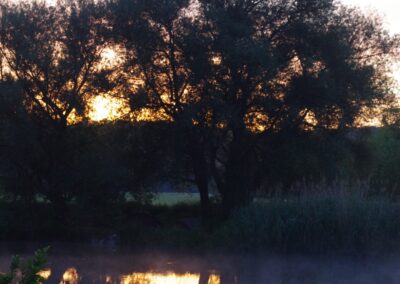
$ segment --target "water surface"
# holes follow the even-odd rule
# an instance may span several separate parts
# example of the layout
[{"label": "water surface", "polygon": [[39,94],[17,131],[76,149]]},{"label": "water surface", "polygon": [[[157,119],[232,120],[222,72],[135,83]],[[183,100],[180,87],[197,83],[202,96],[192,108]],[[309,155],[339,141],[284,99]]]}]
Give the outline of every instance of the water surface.
[{"label": "water surface", "polygon": [[[353,284],[362,283],[400,283],[400,257],[366,257],[298,255],[279,255],[275,254],[265,255],[227,255],[215,254],[193,255],[178,253],[154,251],[139,252],[126,249],[112,249],[95,247],[88,245],[66,244],[52,244],[48,268],[41,273],[48,278],[48,284],[108,283],[113,284],[199,284],[290,283],[349,283]],[[28,255],[41,246],[32,244],[18,244],[2,243],[0,247],[0,271],[6,271],[9,265],[12,254]]]}]

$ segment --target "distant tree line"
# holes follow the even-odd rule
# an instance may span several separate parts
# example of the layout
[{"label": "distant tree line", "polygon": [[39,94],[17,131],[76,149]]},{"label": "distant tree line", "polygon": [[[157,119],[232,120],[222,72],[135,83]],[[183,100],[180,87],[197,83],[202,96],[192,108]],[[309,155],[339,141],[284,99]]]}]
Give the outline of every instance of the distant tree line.
[{"label": "distant tree line", "polygon": [[[288,190],[296,181],[317,182],[339,179],[360,180],[373,177],[380,186],[391,189],[397,186],[397,174],[386,175],[400,165],[397,124],[391,122],[392,127],[367,135],[357,128],[368,115],[390,108],[395,102],[394,85],[389,70],[399,51],[399,37],[388,34],[378,17],[367,15],[332,0],[168,0],[122,0],[92,1],[64,0],[51,7],[43,2],[29,1],[2,3],[0,15],[0,166],[1,190],[5,199],[30,203],[42,198],[52,204],[62,214],[69,202],[81,203],[85,206],[104,208],[108,202],[123,201],[127,192],[141,201],[146,200],[146,190],[164,181],[189,182],[195,184],[200,194],[202,211],[206,216],[210,203],[210,191],[215,189],[226,212],[250,202],[255,192],[280,186]],[[129,105],[129,119],[97,123],[91,122],[88,112],[90,98],[105,94],[118,97]],[[104,50],[113,50],[121,60],[114,64],[104,63]],[[144,110],[156,118],[147,122],[139,122],[134,116]],[[393,151],[394,155],[385,152],[384,143]]]}]

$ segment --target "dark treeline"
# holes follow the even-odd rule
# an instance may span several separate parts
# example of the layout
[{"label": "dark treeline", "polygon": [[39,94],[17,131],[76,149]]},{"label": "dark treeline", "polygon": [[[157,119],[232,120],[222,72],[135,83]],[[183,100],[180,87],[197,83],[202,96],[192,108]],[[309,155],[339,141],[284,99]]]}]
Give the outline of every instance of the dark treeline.
[{"label": "dark treeline", "polygon": [[[388,190],[398,192],[400,159],[400,133],[397,127],[397,116],[392,107],[395,103],[394,86],[389,70],[398,52],[399,40],[384,29],[380,19],[372,15],[367,16],[331,0],[220,0],[216,1],[200,0],[134,0],[80,1],[68,0],[51,7],[41,2],[2,3],[0,17],[0,148],[0,186],[3,202],[27,204],[43,203],[53,207],[61,225],[68,217],[68,206],[73,204],[96,216],[107,214],[107,209],[126,201],[127,193],[139,203],[150,202],[152,190],[164,183],[179,185],[193,183],[200,193],[203,218],[214,205],[209,196],[212,191],[218,194],[218,202],[225,212],[248,204],[258,191],[267,193],[277,189],[288,192],[295,183],[330,183],[337,180],[349,182],[369,181],[377,192]],[[90,120],[88,101],[105,93],[129,104],[129,119],[96,123]],[[381,115],[385,128],[358,128],[366,118],[384,112],[389,115]],[[103,54],[106,49],[115,51],[119,59],[117,64],[105,64]],[[136,120],[134,116],[143,109],[153,114],[155,119],[145,122]]]}]

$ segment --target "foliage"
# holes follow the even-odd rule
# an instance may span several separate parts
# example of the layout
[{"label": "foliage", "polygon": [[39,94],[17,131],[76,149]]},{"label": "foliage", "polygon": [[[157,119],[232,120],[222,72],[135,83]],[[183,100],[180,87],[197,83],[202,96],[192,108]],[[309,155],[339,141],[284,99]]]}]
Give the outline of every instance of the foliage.
[{"label": "foliage", "polygon": [[[226,217],[233,210],[249,204],[257,191],[281,186],[286,189],[299,182],[332,182],[337,179],[355,181],[369,178],[378,187],[397,188],[398,154],[395,109],[384,117],[387,129],[368,138],[352,138],[352,133],[368,115],[393,103],[393,83],[387,72],[399,50],[399,39],[385,30],[381,19],[331,0],[265,0],[171,1],[143,0],[75,1],[67,0],[52,6],[41,1],[1,4],[0,33],[0,187],[5,202],[34,206],[41,202],[53,208],[54,223],[64,228],[72,224],[76,214],[80,214],[87,225],[93,226],[109,222],[117,206],[126,202],[126,196],[134,197],[135,204],[149,204],[152,196],[148,191],[166,182],[176,185],[192,183],[198,188],[203,217],[211,221],[207,214],[211,211],[210,191],[217,192]],[[89,120],[88,113],[91,98],[105,94],[117,97],[130,105],[126,120],[95,123]],[[114,50],[119,58],[115,65],[104,64],[103,51]]]},{"label": "foliage", "polygon": [[282,133],[272,138],[270,143],[271,147],[267,147],[260,150],[260,168],[263,172],[260,182],[260,190],[267,191],[280,186],[283,190],[287,190],[293,185],[300,182],[305,183],[320,183],[325,182],[330,183],[339,180],[343,181],[348,180],[358,180],[357,172],[355,171],[356,161],[361,160],[357,157],[356,148],[365,154],[369,151],[362,151],[363,145],[355,145],[355,142],[346,137],[347,133],[334,130],[320,130],[312,133]]},{"label": "foliage", "polygon": [[20,284],[42,284],[46,278],[41,277],[39,272],[44,269],[47,262],[47,256],[49,249],[49,247],[36,251],[33,257],[22,262],[19,256],[14,256],[11,265],[9,273],[0,276],[0,284],[7,284],[16,283],[15,281]]},{"label": "foliage", "polygon": [[215,241],[218,246],[226,246],[231,249],[246,250],[262,250],[288,252],[350,252],[354,253],[367,252],[379,252],[395,249],[400,237],[399,225],[396,217],[399,213],[400,207],[398,202],[394,202],[386,198],[369,198],[353,192],[341,194],[337,192],[329,193],[305,193],[298,197],[293,196],[267,199],[238,210],[233,213],[231,217],[222,227],[215,236]]},{"label": "foliage", "polygon": [[[72,116],[83,116],[86,105],[85,101],[89,95],[93,95],[99,92],[102,86],[98,85],[99,78],[104,77],[103,71],[95,65],[100,62],[104,41],[99,31],[100,27],[95,17],[97,8],[92,1],[79,2],[73,1],[59,2],[57,6],[50,7],[43,1],[35,1],[31,3],[24,1],[18,4],[6,3],[2,8],[0,36],[1,40],[0,52],[8,68],[8,73],[17,79],[21,87],[25,106],[34,114],[48,120],[58,127],[65,127]],[[58,27],[52,30],[47,27]]]},{"label": "foliage", "polygon": [[377,191],[381,191],[398,196],[400,185],[400,181],[398,173],[400,169],[400,152],[399,143],[400,136],[399,129],[391,127],[378,130],[369,138],[368,145],[372,156],[370,163],[370,179]]},{"label": "foliage", "polygon": [[[26,2],[16,3],[7,2],[1,5],[0,36],[0,45],[1,63],[7,67],[3,69],[4,76],[1,83],[7,87],[7,81],[14,80],[17,87],[10,92],[1,93],[2,99],[10,103],[12,108],[26,110],[23,116],[10,112],[2,112],[9,133],[2,134],[12,138],[4,146],[12,165],[12,177],[17,180],[16,187],[31,191],[25,196],[27,200],[34,200],[33,196],[38,193],[44,194],[52,203],[62,223],[66,203],[72,200],[77,189],[73,179],[67,178],[76,173],[75,160],[85,149],[79,144],[85,139],[72,137],[75,131],[69,126],[85,117],[85,110],[89,97],[106,90],[107,86],[101,83],[110,70],[98,68],[105,42],[99,30],[100,26],[96,13],[97,8],[92,1],[63,1],[54,6],[48,6],[44,1]],[[14,96],[14,100],[5,97]],[[22,139],[17,137],[27,137]]]},{"label": "foliage", "polygon": [[[133,248],[165,249],[199,251],[254,252],[337,253],[376,253],[397,252],[400,235],[398,218],[396,217],[400,212],[400,203],[383,195],[370,194],[374,189],[362,184],[359,188],[351,186],[345,187],[331,187],[325,184],[311,186],[301,185],[290,193],[282,193],[266,198],[259,197],[250,205],[234,211],[226,218],[218,206],[211,207],[209,214],[211,222],[203,226],[199,217],[200,211],[200,204],[181,204],[168,206],[152,205],[141,205],[133,203],[120,203],[112,215],[103,217],[102,223],[88,223],[78,216],[74,224],[64,230],[63,240],[92,241],[116,234],[120,245],[128,245]],[[29,233],[41,239],[53,237],[54,227],[44,228],[42,218],[29,220],[34,226]],[[9,230],[9,238],[18,239],[15,222],[8,226],[0,223],[2,231]],[[42,211],[40,216],[45,217],[49,214],[42,205],[35,210]],[[13,212],[24,208],[9,208]],[[25,240],[30,236],[24,233]],[[74,212],[76,207],[71,207]]]},{"label": "foliage", "polygon": [[392,99],[394,94],[390,91],[390,80],[383,71],[398,48],[398,41],[386,33],[379,19],[365,17],[359,11],[346,8],[332,1],[199,1],[197,7],[192,7],[189,1],[164,1],[119,0],[111,5],[115,10],[114,27],[119,43],[124,46],[127,59],[125,69],[143,82],[140,87],[124,93],[132,102],[132,112],[142,107],[164,113],[176,126],[176,134],[182,150],[181,156],[187,156],[192,165],[192,174],[200,192],[203,208],[208,204],[209,183],[215,184],[222,198],[223,205],[228,210],[247,203],[265,172],[257,163],[260,159],[259,150],[272,147],[269,137],[277,135],[282,138],[295,140],[297,133],[325,129],[343,129],[356,126],[361,116],[368,110]]}]

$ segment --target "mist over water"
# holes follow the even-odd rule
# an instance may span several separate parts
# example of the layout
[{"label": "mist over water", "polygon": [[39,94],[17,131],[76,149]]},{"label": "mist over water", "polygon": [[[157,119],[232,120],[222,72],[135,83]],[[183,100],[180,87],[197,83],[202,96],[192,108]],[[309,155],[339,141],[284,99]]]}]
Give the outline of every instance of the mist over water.
[{"label": "mist over water", "polygon": [[[257,255],[246,254],[236,255],[209,254],[205,255],[191,255],[179,253],[169,253],[153,251],[143,252],[137,252],[121,249],[117,251],[113,251],[80,245],[54,244],[52,248],[49,259],[49,268],[46,273],[51,272],[47,283],[51,284],[100,283],[136,284],[189,284],[281,283],[400,283],[400,256],[382,257],[363,257],[296,255],[273,254]],[[2,244],[0,252],[0,271],[7,271],[11,259],[11,255],[15,253],[15,246]],[[34,252],[33,245],[19,246],[18,253],[23,256]]]}]

